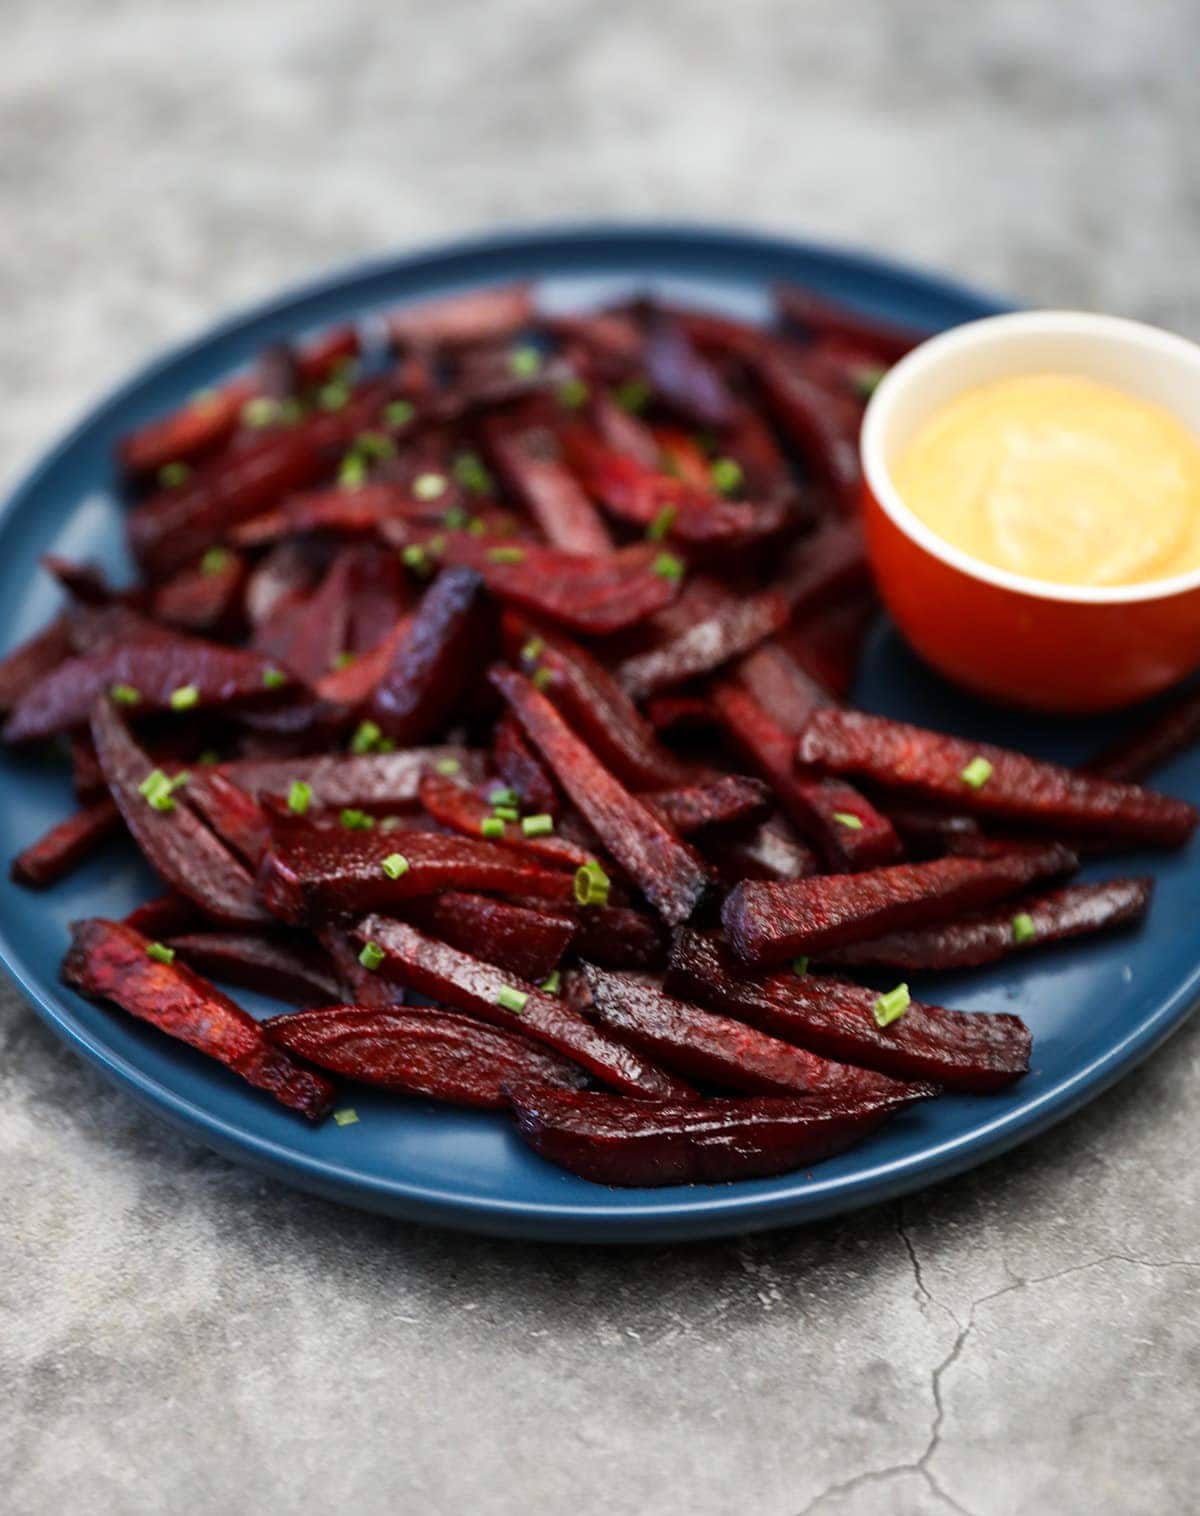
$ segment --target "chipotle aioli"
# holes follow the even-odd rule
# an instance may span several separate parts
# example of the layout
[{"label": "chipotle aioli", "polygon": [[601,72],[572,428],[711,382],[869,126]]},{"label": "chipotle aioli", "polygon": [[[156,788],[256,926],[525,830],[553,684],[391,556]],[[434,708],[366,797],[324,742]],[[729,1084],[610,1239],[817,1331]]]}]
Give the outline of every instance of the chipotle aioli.
[{"label": "chipotle aioli", "polygon": [[1104,587],[1166,578],[1200,568],[1200,441],[1169,411],[1101,383],[1071,375],[1035,374],[994,381],[960,395],[927,421],[903,452],[892,476],[902,499],[921,520],[948,543],[995,567],[1052,583]]}]

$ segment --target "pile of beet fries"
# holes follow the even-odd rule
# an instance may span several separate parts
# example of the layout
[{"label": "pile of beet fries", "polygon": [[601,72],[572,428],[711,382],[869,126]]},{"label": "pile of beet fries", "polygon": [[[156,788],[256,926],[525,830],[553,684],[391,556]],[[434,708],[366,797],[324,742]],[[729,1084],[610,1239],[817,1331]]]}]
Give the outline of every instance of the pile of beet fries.
[{"label": "pile of beet fries", "polygon": [[[349,328],[265,352],[256,368],[126,438],[119,451],[138,585],[116,590],[91,568],[48,559],[68,598],[58,619],[0,664],[5,741],[69,751],[81,809],[18,857],[13,877],[33,887],[58,880],[111,834],[126,830],[166,888],[126,920],[77,922],[62,971],[66,984],[162,1028],[313,1120],[332,1109],[335,1077],[460,1105],[508,1110],[538,1153],[596,1182],[639,1185],[725,1180],[805,1167],[858,1141],[895,1112],[944,1090],[987,1093],[1029,1068],[1029,1030],[1014,1014],[965,1014],[912,1000],[905,975],[973,965],[1140,919],[1151,890],[1142,877],[1070,885],[1079,852],[1184,844],[1198,820],[1192,808],[1133,782],[1200,731],[1196,695],[1083,773],[855,712],[845,703],[874,601],[859,537],[857,431],[869,386],[920,335],[874,325],[795,289],[780,290],[774,331],[647,301],[579,315],[542,314],[525,287],[488,289],[393,313],[384,342]],[[286,998],[301,1009],[258,1023],[206,976]]]}]

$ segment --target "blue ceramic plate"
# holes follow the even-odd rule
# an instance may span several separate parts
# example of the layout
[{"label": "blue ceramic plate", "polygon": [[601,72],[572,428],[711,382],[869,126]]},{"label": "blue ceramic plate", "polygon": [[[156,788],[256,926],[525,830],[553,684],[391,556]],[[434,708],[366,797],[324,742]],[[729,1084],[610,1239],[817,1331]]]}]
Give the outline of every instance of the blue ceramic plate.
[{"label": "blue ceramic plate", "polygon": [[[93,1005],[58,985],[68,921],[85,915],[121,916],[153,891],[153,880],[127,844],[116,844],[45,896],[0,883],[0,957],[48,1024],[138,1098],[216,1149],[328,1197],[404,1217],[490,1233],[579,1241],[623,1241],[694,1237],[800,1222],[895,1196],[967,1168],[1043,1130],[1103,1090],[1178,1026],[1200,997],[1200,952],[1193,924],[1200,874],[1197,850],[1120,861],[1119,872],[1153,871],[1160,885],[1149,923],[1139,934],[1032,955],[1026,961],[939,982],[937,998],[967,1008],[1018,1009],[1035,1031],[1033,1071],[1006,1095],[943,1098],[900,1116],[866,1144],[807,1173],[722,1186],[618,1191],[594,1186],[543,1163],[522,1145],[502,1118],[354,1091],[359,1124],[311,1128],[199,1055],[117,1012]],[[119,507],[110,460],[117,437],[248,361],[266,342],[475,283],[534,277],[545,301],[566,308],[645,288],[751,319],[766,317],[768,283],[792,278],[894,319],[933,329],[994,313],[1002,304],[956,284],[868,257],[762,236],[687,228],[655,227],[514,234],[386,260],[331,277],[234,319],[152,365],[99,406],[49,454],[7,503],[0,521],[0,646],[8,647],[40,626],[55,609],[57,594],[35,560],[49,549],[125,573]],[[1057,760],[1074,761],[1107,735],[1104,723],[1029,722],[976,704],[932,677],[882,623],[871,638],[857,696],[867,709],[1022,746]],[[9,755],[0,760],[0,855],[10,856],[68,811],[72,800],[62,772]],[[1200,802],[1200,753],[1192,753],[1158,776],[1163,788]],[[268,1001],[243,996],[257,1015],[271,1011]]]}]

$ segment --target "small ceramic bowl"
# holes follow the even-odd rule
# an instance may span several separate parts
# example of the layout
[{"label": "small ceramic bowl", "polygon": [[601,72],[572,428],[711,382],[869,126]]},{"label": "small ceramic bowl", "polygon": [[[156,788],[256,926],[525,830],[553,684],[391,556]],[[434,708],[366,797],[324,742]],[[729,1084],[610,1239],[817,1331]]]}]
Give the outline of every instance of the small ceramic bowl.
[{"label": "small ceramic bowl", "polygon": [[964,325],[925,342],[891,369],[877,388],[865,415],[861,438],[867,543],[883,599],[894,620],[917,651],[947,677],[981,694],[1021,706],[1058,713],[1109,710],[1151,696],[1200,667],[1200,571],[1130,586],[1095,588],[1049,583],[989,566],[942,540],[907,507],[892,482],[892,466],[924,421],[963,391],[996,379],[1039,372],[1074,373],[1166,407],[1200,436],[1200,347],[1177,336],[1132,321],[1083,313],[1050,311],[999,316]]}]

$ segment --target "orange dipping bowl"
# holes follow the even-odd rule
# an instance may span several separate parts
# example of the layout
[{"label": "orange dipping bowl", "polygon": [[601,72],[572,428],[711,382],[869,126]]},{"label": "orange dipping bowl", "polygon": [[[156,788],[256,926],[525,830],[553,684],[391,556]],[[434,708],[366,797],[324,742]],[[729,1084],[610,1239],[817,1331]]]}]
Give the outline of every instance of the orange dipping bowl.
[{"label": "orange dipping bowl", "polygon": [[1200,667],[1200,571],[1126,586],[1096,588],[1050,583],[990,566],[944,541],[909,509],[894,486],[891,469],[921,425],[961,393],[993,380],[1035,373],[1069,374],[1096,380],[1168,409],[1200,437],[1200,346],[1137,322],[1082,313],[1051,311],[998,316],[965,325],[925,342],[888,371],[868,405],[861,434],[866,541],[882,598],[895,622],[917,652],[948,678],[984,696],[1043,712],[1080,713],[1114,709],[1154,695]]}]

